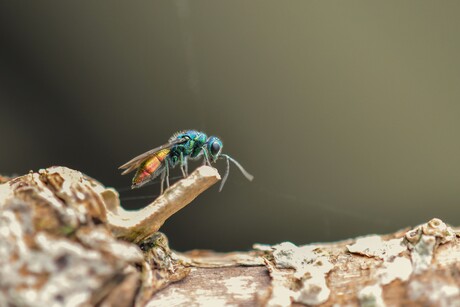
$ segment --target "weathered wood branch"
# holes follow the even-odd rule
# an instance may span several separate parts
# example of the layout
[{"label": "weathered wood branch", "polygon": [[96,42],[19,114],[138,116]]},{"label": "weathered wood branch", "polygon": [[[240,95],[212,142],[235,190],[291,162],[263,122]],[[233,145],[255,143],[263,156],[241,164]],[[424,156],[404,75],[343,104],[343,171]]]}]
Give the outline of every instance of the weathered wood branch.
[{"label": "weathered wood branch", "polygon": [[201,167],[187,178],[178,182],[160,198],[142,210],[130,212],[121,208],[116,190],[106,188],[95,180],[67,168],[55,167],[12,179],[1,177],[5,183],[0,185],[0,306],[86,305],[121,306],[139,305],[162,306],[182,305],[187,306],[253,305],[280,306],[299,304],[322,306],[342,305],[353,306],[460,306],[460,243],[456,231],[438,219],[434,219],[425,224],[386,235],[371,235],[339,242],[298,246],[288,242],[272,246],[256,244],[253,251],[221,254],[208,251],[196,251],[180,254],[170,251],[166,236],[157,232],[166,219],[186,205],[207,188],[219,180],[218,172],[208,167]]},{"label": "weathered wood branch", "polygon": [[[460,306],[460,243],[456,231],[438,219],[433,219],[427,223],[413,228],[386,235],[371,235],[339,242],[306,245],[298,247],[288,241],[274,246],[255,245],[255,251],[243,254],[219,254],[194,252],[187,254],[189,258],[198,260],[199,263],[224,263],[231,264],[240,263],[240,266],[215,268],[197,268],[191,272],[190,276],[182,281],[171,285],[154,296],[151,301],[151,307],[174,301],[192,305],[203,305],[207,302],[215,302],[221,305],[289,306],[293,303],[320,306]],[[264,260],[264,266],[257,266],[256,254]]]},{"label": "weathered wood branch", "polygon": [[189,204],[200,194],[218,181],[220,177],[216,169],[206,166],[202,166],[185,179],[179,181],[166,190],[164,194],[161,195],[151,203],[145,207],[139,210],[128,211],[123,209],[120,205],[118,197],[114,190],[105,190],[102,195],[109,211],[107,216],[111,231],[118,238],[127,240],[131,242],[138,243],[158,231],[165,221],[175,213]]}]

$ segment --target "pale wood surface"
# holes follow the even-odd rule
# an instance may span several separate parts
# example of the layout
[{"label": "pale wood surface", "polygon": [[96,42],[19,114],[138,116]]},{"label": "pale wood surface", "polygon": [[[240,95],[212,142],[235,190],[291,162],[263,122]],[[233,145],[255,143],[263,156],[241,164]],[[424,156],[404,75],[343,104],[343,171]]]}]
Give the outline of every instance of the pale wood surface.
[{"label": "pale wood surface", "polygon": [[[370,235],[344,241],[299,246],[286,242],[271,246],[255,244],[253,251],[221,254],[210,251],[195,251],[179,254],[169,250],[167,237],[156,231],[166,219],[219,179],[218,174],[208,167],[200,168],[189,177],[177,183],[160,201],[166,207],[159,213],[155,209],[129,213],[120,207],[117,192],[78,172],[62,167],[55,167],[11,179],[0,177],[0,211],[0,306],[84,305],[119,306],[284,306],[300,304],[318,306],[460,306],[460,244],[457,230],[434,218],[424,224],[386,235]],[[122,241],[110,214],[124,217],[121,221],[126,232]],[[137,223],[151,219],[152,222]]]}]

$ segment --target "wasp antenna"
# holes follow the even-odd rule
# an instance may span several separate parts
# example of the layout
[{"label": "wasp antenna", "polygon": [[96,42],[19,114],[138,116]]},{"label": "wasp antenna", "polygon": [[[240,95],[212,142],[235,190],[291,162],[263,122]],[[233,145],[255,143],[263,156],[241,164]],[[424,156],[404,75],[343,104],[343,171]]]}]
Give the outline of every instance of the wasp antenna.
[{"label": "wasp antenna", "polygon": [[219,192],[221,192],[226,181],[228,177],[229,173],[230,165],[229,160],[229,156],[225,155],[221,155],[224,156],[226,158],[226,162],[227,166],[225,174],[222,179],[221,184],[219,188]]},{"label": "wasp antenna", "polygon": [[240,170],[245,177],[250,181],[254,180],[254,176],[247,172],[236,160],[225,154],[220,155],[224,157],[225,157],[227,161],[227,170],[222,180],[222,183],[219,191],[221,191],[226,180],[228,176],[229,172],[229,161],[232,161]]}]

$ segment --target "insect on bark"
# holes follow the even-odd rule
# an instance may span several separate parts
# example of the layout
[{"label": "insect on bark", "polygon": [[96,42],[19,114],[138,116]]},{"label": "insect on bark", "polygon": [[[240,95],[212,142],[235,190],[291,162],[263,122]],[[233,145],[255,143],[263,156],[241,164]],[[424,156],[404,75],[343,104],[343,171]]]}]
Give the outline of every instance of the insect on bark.
[{"label": "insect on bark", "polygon": [[230,161],[234,163],[248,180],[252,181],[254,177],[245,170],[236,160],[225,154],[222,154],[223,143],[218,137],[212,136],[208,137],[205,133],[194,130],[189,130],[176,133],[169,139],[167,143],[146,152],[136,157],[119,167],[123,171],[122,176],[136,170],[135,174],[132,181],[132,188],[138,188],[157,177],[161,175],[161,194],[163,194],[164,180],[169,188],[169,169],[179,165],[185,179],[188,175],[188,159],[194,160],[203,157],[203,162],[211,166],[211,163],[215,163],[218,159],[225,159],[227,164],[227,168],[219,189],[221,191],[229,175]]}]

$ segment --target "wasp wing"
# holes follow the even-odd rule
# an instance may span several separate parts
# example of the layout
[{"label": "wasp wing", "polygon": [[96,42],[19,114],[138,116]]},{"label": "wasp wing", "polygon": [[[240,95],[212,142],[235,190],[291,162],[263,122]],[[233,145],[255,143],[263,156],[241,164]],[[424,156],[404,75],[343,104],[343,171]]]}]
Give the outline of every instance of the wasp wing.
[{"label": "wasp wing", "polygon": [[126,163],[120,166],[119,169],[123,169],[122,175],[128,174],[129,173],[138,168],[142,163],[144,161],[148,158],[154,155],[158,152],[162,150],[171,148],[172,147],[177,144],[183,143],[187,141],[186,139],[177,139],[169,142],[161,146],[157,147],[142,154],[138,156],[137,156]]}]

